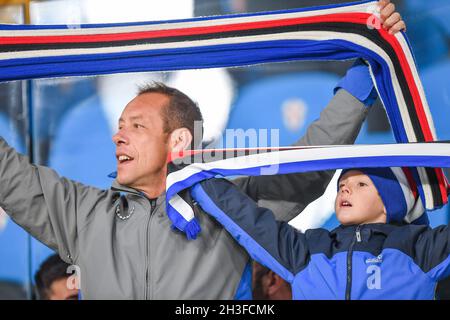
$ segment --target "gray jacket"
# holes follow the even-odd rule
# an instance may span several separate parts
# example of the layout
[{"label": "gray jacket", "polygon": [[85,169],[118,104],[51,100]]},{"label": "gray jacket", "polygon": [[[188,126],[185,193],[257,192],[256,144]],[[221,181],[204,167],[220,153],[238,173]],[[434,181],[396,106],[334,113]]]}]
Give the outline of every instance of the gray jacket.
[{"label": "gray jacket", "polygon": [[[184,234],[170,230],[171,223],[165,212],[165,194],[152,201],[137,191],[114,183],[110,190],[102,190],[59,177],[55,171],[47,167],[29,164],[28,158],[19,154],[0,138],[0,204],[14,221],[43,243],[58,251],[62,259],[79,267],[82,293],[84,299],[233,299],[240,285],[244,270],[249,260],[248,255],[216,221],[202,212],[197,213],[202,229],[197,240],[189,241]],[[270,207],[280,219],[287,221],[299,213],[305,206],[323,193],[334,172],[328,172],[240,178],[235,181],[242,190],[262,205]],[[344,144],[353,143],[368,112],[360,102],[344,90],[340,90],[322,113],[320,119],[312,124],[297,145]],[[123,205],[121,194],[126,198],[131,215],[128,219],[122,221],[118,216]]]}]

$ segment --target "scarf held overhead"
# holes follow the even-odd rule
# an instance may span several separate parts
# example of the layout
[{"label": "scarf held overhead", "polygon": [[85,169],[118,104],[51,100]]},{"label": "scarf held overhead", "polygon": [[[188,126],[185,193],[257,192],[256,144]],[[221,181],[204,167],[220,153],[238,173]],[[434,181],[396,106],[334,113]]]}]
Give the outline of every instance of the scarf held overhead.
[{"label": "scarf held overhead", "polygon": [[[450,142],[440,142],[438,143],[420,143],[371,145],[290,147],[278,149],[240,149],[208,150],[188,152],[186,157],[176,159],[168,165],[168,173],[166,185],[167,213],[172,222],[174,227],[186,233],[188,239],[195,239],[201,229],[194,213],[194,207],[189,192],[189,188],[199,182],[209,178],[241,175],[251,176],[297,173],[320,170],[362,168],[395,167],[402,167],[408,179],[411,189],[417,189],[422,202],[426,199],[415,181],[419,181],[417,174],[411,167],[450,167]],[[407,216],[408,222],[427,223],[427,218],[423,210],[413,217]]]},{"label": "scarf held overhead", "polygon": [[[0,25],[0,81],[55,77],[95,75],[128,72],[160,71],[250,65],[254,64],[298,60],[344,60],[360,57],[368,62],[374,83],[385,108],[397,142],[427,142],[436,140],[433,122],[408,41],[404,33],[390,34],[384,29],[375,27],[380,21],[372,14],[377,1],[365,1],[353,3],[301,9],[237,15],[207,17],[173,21],[86,25]],[[419,168],[413,169],[426,209],[434,209],[447,203],[447,183],[441,169]]]}]

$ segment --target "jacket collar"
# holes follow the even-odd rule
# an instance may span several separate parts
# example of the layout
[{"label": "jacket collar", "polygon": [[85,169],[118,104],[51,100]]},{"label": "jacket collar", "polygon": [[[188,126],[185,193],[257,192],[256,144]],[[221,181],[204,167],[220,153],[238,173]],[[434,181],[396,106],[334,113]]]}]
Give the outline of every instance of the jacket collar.
[{"label": "jacket collar", "polygon": [[[148,198],[144,193],[136,189],[134,189],[130,187],[119,184],[116,179],[115,179],[112,184],[111,190],[112,189],[115,191],[124,192],[141,196],[141,197],[145,197],[146,199],[153,200],[153,199]],[[157,206],[161,205],[164,200],[165,200],[166,192],[164,191],[161,195],[156,198],[156,204]]]},{"label": "jacket collar", "polygon": [[359,225],[360,230],[367,230],[371,232],[369,233],[379,233],[383,234],[387,236],[388,235],[393,231],[398,228],[398,226],[386,223],[371,223],[373,224],[351,225],[341,225],[331,231],[332,234],[343,233],[354,233],[358,227]]}]

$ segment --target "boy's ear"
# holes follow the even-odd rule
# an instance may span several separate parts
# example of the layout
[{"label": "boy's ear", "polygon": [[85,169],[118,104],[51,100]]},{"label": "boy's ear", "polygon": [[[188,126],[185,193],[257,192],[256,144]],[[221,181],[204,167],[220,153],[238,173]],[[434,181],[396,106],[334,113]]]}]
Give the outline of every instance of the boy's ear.
[{"label": "boy's ear", "polygon": [[184,128],[179,128],[174,130],[170,135],[169,141],[169,145],[171,150],[171,152],[179,152],[190,148],[191,144],[193,138],[192,135],[188,129],[183,127]]}]

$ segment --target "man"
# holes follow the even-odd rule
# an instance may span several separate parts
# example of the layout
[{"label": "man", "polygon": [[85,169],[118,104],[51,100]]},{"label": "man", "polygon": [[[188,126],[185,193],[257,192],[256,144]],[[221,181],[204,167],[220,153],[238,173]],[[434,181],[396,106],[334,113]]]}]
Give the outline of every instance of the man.
[{"label": "man", "polygon": [[[117,177],[110,190],[101,190],[61,178],[49,168],[29,164],[27,158],[18,154],[0,138],[0,204],[17,223],[42,242],[55,249],[66,262],[78,265],[81,273],[81,292],[85,299],[235,299],[251,297],[251,270],[248,256],[225,230],[202,211],[197,215],[202,229],[201,235],[194,241],[188,241],[183,233],[171,231],[171,223],[165,212],[165,193],[166,161],[168,154],[190,148],[193,140],[193,122],[202,120],[198,107],[186,95],[175,89],[157,84],[141,89],[138,95],[125,108],[119,120],[119,131],[112,137],[117,148]],[[353,143],[368,111],[364,104],[373,99],[374,90],[365,65],[351,69],[327,108],[322,113],[321,118],[312,124],[297,145],[342,144]],[[303,174],[240,179],[235,183],[254,200],[278,200],[272,206],[280,219],[290,220],[303,208],[322,194],[334,172],[320,172]],[[379,1],[387,29],[395,32],[405,27],[404,23],[388,1]],[[298,204],[294,210],[287,211],[285,205]],[[356,76],[363,74],[365,82]]]},{"label": "man", "polygon": [[59,256],[55,254],[47,258],[41,265],[35,276],[36,289],[39,300],[78,300],[78,291],[76,283],[73,283],[72,278],[77,276],[75,275],[70,275],[70,265],[63,261]]}]

